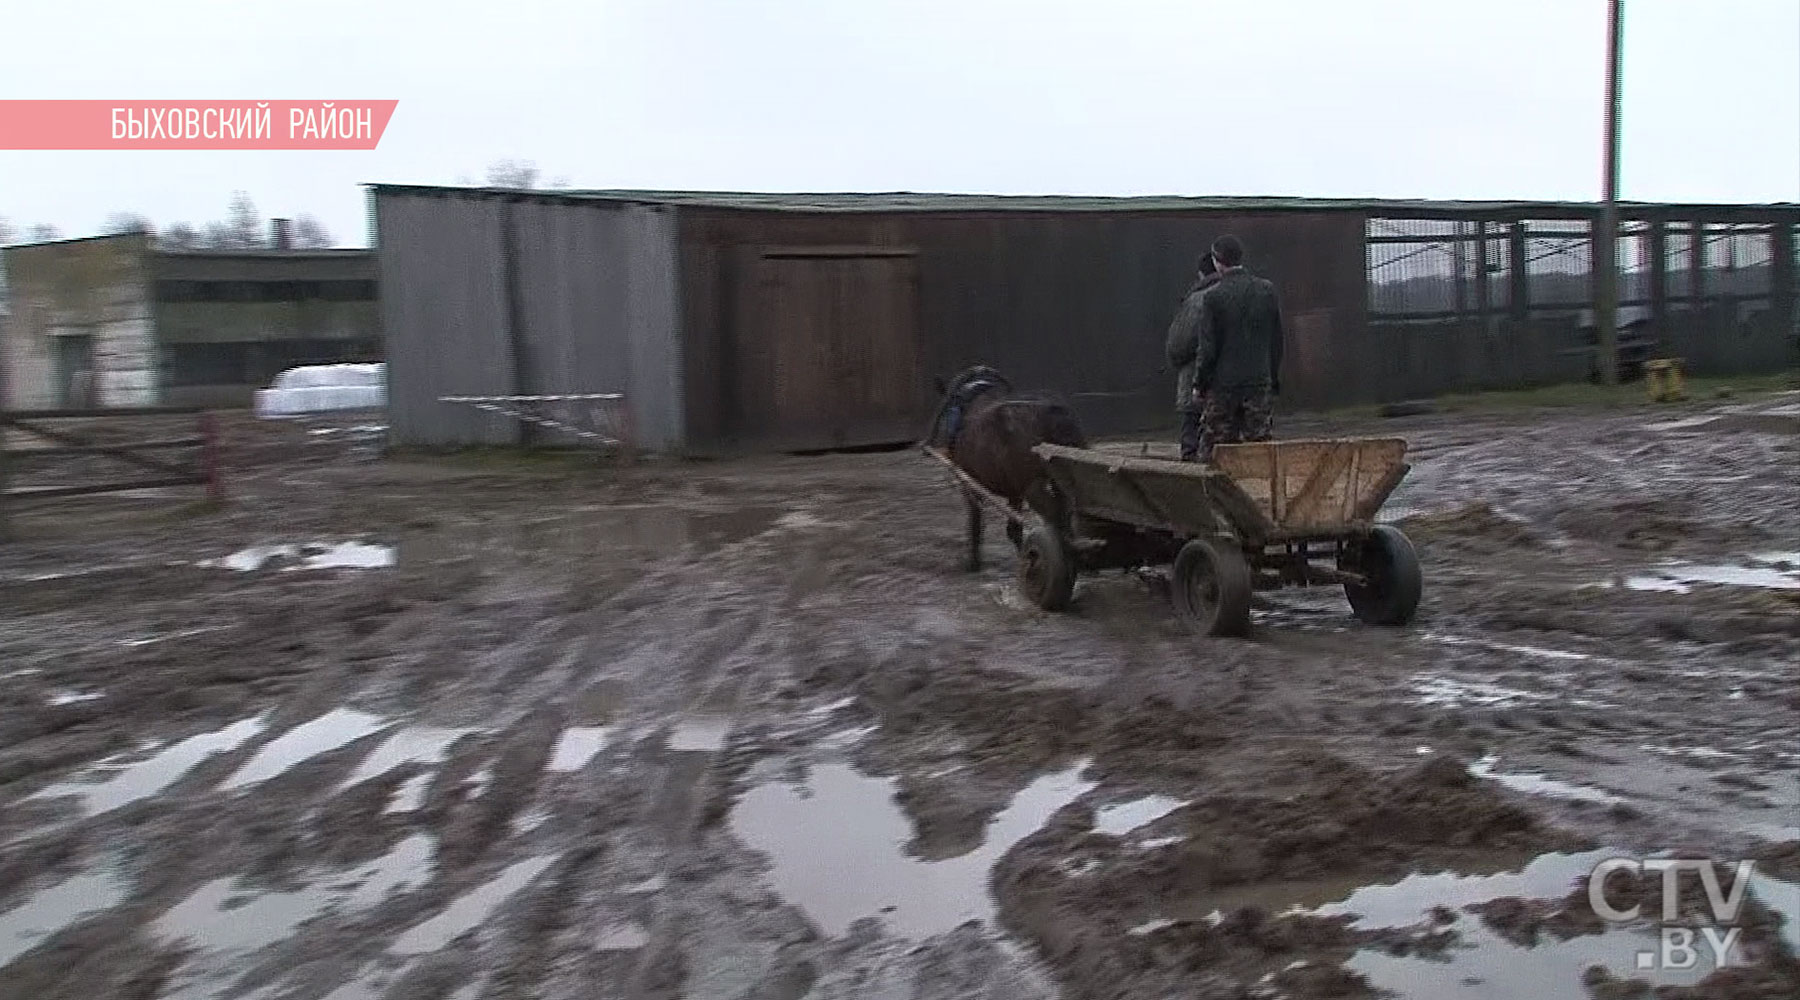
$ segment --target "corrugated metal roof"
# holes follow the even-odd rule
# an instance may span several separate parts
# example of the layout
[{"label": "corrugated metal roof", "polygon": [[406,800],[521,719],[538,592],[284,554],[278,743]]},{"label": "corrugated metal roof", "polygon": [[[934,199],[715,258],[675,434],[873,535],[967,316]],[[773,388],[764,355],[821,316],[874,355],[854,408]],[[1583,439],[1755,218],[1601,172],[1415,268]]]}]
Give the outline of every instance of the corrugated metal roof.
[{"label": "corrugated metal roof", "polygon": [[[895,192],[840,192],[806,193],[633,190],[557,190],[391,184],[368,184],[373,192],[466,197],[526,197],[570,201],[591,201],[795,212],[978,212],[1001,211],[1064,212],[1225,211],[1242,213],[1281,211],[1349,211],[1399,215],[1423,212],[1487,212],[1516,215],[1545,210],[1599,210],[1595,202],[1487,201],[1310,198],[1302,197],[1112,196],[1009,195]],[[1620,202],[1620,209],[1677,209],[1701,212],[1711,210],[1800,209],[1800,204],[1683,204]]]},{"label": "corrugated metal roof", "polygon": [[207,248],[178,248],[158,249],[154,251],[158,256],[190,258],[277,258],[284,259],[325,258],[332,259],[374,255],[374,250],[370,248],[285,249],[259,248],[235,249]]}]

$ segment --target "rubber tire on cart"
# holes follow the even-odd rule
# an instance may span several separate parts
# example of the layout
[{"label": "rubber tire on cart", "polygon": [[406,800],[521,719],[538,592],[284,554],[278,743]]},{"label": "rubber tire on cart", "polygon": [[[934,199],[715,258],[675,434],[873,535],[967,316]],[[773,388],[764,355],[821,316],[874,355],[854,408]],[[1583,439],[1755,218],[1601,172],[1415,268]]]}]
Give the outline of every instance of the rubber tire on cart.
[{"label": "rubber tire on cart", "polygon": [[1357,618],[1369,625],[1396,626],[1408,624],[1413,618],[1422,597],[1422,572],[1415,549],[1404,533],[1390,525],[1377,525],[1359,547],[1356,556],[1340,568],[1362,574],[1368,582],[1365,586],[1344,583],[1345,593]]},{"label": "rubber tire on cart", "polygon": [[1171,583],[1172,599],[1179,614],[1194,630],[1203,635],[1241,637],[1248,633],[1250,621],[1249,613],[1253,587],[1250,569],[1241,551],[1235,543],[1222,539],[1192,539],[1181,548],[1174,563]]},{"label": "rubber tire on cart", "polygon": [[1068,547],[1059,532],[1042,524],[1033,526],[1026,531],[1018,551],[1018,585],[1023,595],[1045,611],[1058,612],[1066,609],[1071,600],[1075,583],[1075,567]]}]

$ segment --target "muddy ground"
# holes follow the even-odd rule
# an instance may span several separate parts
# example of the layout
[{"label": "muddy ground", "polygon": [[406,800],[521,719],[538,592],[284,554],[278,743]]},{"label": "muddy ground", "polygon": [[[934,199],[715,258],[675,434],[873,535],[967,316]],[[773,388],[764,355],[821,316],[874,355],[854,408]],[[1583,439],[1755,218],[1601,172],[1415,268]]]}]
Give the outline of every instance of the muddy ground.
[{"label": "muddy ground", "polygon": [[[1339,591],[1284,591],[1259,600],[1249,641],[1194,639],[1176,623],[1160,581],[1129,574],[1084,579],[1070,614],[1043,615],[1017,598],[1005,539],[990,526],[988,569],[961,572],[962,509],[941,468],[912,452],[617,467],[590,460],[371,458],[347,427],[229,423],[228,503],[214,510],[188,491],[89,498],[22,510],[0,559],[0,997],[104,998],[894,998],[1583,997],[1797,997],[1800,989],[1800,397],[1746,403],[1326,423],[1292,418],[1278,434],[1405,434],[1416,466],[1388,507],[1421,551],[1428,586],[1418,622],[1400,630],[1358,626]],[[1639,923],[1608,925],[1590,907],[1584,878],[1600,858],[1665,855],[1757,860],[1729,968],[1639,968],[1661,908],[1648,879]]]}]

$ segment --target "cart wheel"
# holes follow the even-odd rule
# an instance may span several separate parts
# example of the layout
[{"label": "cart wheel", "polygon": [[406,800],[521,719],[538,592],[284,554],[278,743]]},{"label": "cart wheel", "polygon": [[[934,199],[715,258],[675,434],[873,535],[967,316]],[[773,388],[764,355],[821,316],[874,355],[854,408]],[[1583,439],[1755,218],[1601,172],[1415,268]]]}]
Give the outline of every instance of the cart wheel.
[{"label": "cart wheel", "polygon": [[1415,549],[1403,533],[1392,525],[1376,525],[1364,542],[1356,558],[1344,567],[1364,575],[1368,581],[1367,586],[1344,585],[1346,595],[1357,618],[1367,624],[1392,626],[1405,625],[1412,620],[1422,596],[1422,573]]},{"label": "cart wheel", "polygon": [[1173,566],[1172,597],[1178,612],[1201,634],[1216,636],[1243,636],[1248,632],[1252,582],[1248,565],[1239,549],[1225,540],[1194,539],[1186,543],[1179,552]]},{"label": "cart wheel", "polygon": [[1037,524],[1025,532],[1019,552],[1018,585],[1025,596],[1045,611],[1062,611],[1070,604],[1076,575],[1069,551],[1060,534],[1052,528]]}]

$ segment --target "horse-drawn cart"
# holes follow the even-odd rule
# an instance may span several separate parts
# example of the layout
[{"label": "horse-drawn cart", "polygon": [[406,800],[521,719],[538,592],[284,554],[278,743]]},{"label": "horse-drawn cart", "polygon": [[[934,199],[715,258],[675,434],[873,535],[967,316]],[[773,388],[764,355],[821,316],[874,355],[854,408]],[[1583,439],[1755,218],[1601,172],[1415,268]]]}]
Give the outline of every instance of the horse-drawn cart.
[{"label": "horse-drawn cart", "polygon": [[1396,527],[1373,523],[1377,512],[1408,471],[1402,438],[1271,441],[1217,446],[1212,466],[1043,444],[1033,449],[1045,462],[1063,512],[1062,523],[1033,518],[1020,544],[1019,584],[1027,596],[1046,611],[1066,608],[1078,573],[1172,564],[1171,592],[1177,611],[1201,633],[1238,636],[1247,632],[1252,591],[1292,586],[1342,585],[1356,617],[1369,624],[1398,625],[1410,622],[1421,598],[1421,570],[1411,542]]}]

